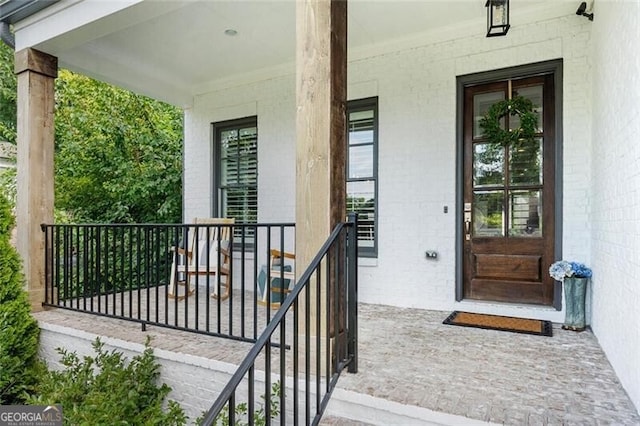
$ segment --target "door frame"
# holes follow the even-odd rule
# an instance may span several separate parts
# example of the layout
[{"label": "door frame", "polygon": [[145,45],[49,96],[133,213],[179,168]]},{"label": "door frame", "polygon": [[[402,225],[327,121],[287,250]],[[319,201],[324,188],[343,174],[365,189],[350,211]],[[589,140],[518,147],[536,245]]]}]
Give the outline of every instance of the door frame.
[{"label": "door frame", "polygon": [[[455,234],[456,242],[455,246],[456,258],[455,275],[456,279],[455,292],[455,300],[459,302],[464,299],[463,290],[463,243],[462,239],[464,235],[463,224],[464,166],[464,148],[463,129],[464,111],[463,107],[464,99],[464,88],[471,85],[488,83],[494,81],[553,73],[556,106],[555,111],[555,133],[556,137],[554,158],[555,182],[555,209],[554,214],[555,226],[554,245],[555,259],[562,259],[562,209],[563,203],[562,180],[563,162],[562,164],[563,140],[562,113],[563,107],[562,87],[563,75],[563,59],[547,61],[459,76],[456,77],[456,217]],[[556,281],[554,285],[553,307],[559,312],[562,308],[562,286]]]}]

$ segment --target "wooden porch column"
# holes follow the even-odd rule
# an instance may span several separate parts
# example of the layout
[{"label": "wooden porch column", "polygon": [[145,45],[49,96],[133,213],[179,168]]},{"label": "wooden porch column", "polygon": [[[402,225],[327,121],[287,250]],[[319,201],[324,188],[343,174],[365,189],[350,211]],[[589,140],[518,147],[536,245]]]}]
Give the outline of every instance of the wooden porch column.
[{"label": "wooden porch column", "polygon": [[44,299],[44,234],[41,229],[41,223],[53,223],[54,181],[54,83],[57,74],[57,58],[31,48],[28,48],[15,53],[15,71],[17,75],[17,195],[17,249],[23,260],[23,268],[33,312],[41,310]]},{"label": "wooden porch column", "polygon": [[347,0],[298,0],[296,4],[296,72],[297,107],[296,128],[297,140],[296,163],[296,260],[298,275],[304,271],[327,238],[336,224],[346,219],[346,203],[345,162],[346,154],[345,138],[347,70]]}]

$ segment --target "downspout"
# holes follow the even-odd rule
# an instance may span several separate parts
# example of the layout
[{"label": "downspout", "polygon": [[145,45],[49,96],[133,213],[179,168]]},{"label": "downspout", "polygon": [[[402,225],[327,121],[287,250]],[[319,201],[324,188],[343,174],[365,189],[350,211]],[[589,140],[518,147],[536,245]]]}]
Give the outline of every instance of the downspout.
[{"label": "downspout", "polygon": [[15,49],[15,38],[12,32],[11,31],[10,26],[7,22],[3,21],[0,21],[0,37],[3,42],[13,49]]}]

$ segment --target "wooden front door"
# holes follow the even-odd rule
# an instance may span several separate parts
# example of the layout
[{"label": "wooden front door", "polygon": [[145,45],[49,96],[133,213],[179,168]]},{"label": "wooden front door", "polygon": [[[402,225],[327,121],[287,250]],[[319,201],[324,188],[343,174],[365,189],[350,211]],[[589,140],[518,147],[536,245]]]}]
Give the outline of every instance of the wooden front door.
[{"label": "wooden front door", "polygon": [[[548,267],[554,260],[554,185],[555,107],[553,78],[553,74],[471,86],[464,89],[464,154],[463,257],[463,296],[469,299],[548,305],[553,305],[554,283],[548,273]],[[489,143],[482,133],[480,120],[494,103],[508,98],[511,90],[511,96],[524,96],[532,101],[538,114],[538,132],[534,142],[510,146]],[[502,119],[504,128],[517,128],[519,116],[507,116]]]}]

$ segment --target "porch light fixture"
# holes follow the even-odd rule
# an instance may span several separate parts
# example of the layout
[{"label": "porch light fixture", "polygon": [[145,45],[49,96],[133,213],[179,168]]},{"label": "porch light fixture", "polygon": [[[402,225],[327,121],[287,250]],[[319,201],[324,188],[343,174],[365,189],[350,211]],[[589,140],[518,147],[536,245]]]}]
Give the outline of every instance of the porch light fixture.
[{"label": "porch light fixture", "polygon": [[237,31],[234,29],[233,29],[229,28],[231,29],[226,29],[224,32],[225,35],[230,36],[232,37],[237,35]]},{"label": "porch light fixture", "polygon": [[591,21],[593,21],[594,17],[594,13],[588,13],[586,12],[587,8],[587,4],[586,2],[582,2],[576,12],[576,15],[581,16],[583,16],[587,18]]},{"label": "porch light fixture", "polygon": [[509,20],[509,0],[487,0],[485,6],[487,9],[487,32],[486,37],[502,36],[506,35],[510,27]]}]

